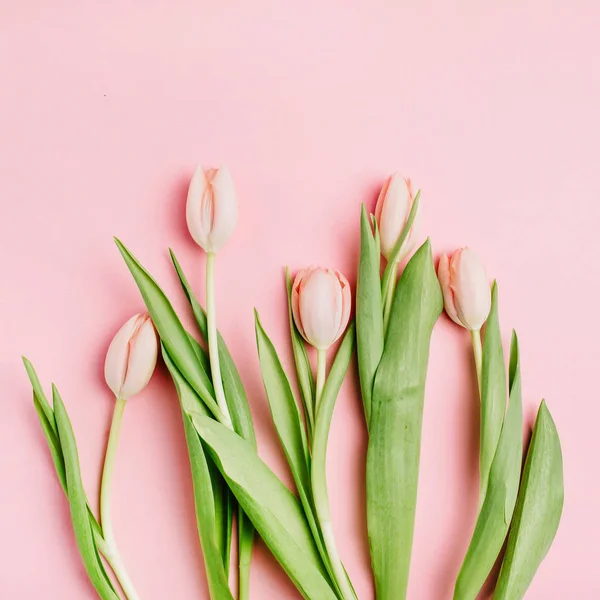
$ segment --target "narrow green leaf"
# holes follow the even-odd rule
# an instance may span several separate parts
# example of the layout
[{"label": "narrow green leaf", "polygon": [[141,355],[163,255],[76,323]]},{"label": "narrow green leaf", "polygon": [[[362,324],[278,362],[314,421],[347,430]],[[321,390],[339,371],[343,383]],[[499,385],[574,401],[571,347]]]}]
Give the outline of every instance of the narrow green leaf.
[{"label": "narrow green leaf", "polygon": [[181,323],[168,299],[156,282],[119,239],[114,239],[137,284],[144,301],[162,341],[179,371],[217,419],[225,420],[206,382],[206,374],[202,372],[196,351],[191,342],[188,334]]},{"label": "narrow green leaf", "polygon": [[250,580],[250,569],[254,539],[254,527],[248,517],[238,505],[238,600],[249,600]]},{"label": "narrow green leaf", "polygon": [[314,429],[314,413],[315,383],[310,362],[304,341],[295,324],[293,314],[292,303],[293,284],[288,267],[286,270],[286,284],[288,303],[288,313],[292,346],[296,367],[297,376],[305,415],[309,441],[312,437],[312,433]]},{"label": "narrow green leaf", "polygon": [[376,590],[377,600],[405,600],[408,581],[414,528],[424,396],[431,333],[443,307],[442,294],[436,274],[429,240],[427,240],[409,261],[396,288],[383,355],[374,380],[370,431],[367,458],[367,506],[368,528]]},{"label": "narrow green leaf", "polygon": [[[222,502],[222,498],[215,497],[213,490],[213,482],[210,472],[209,464],[197,432],[187,416],[186,407],[191,406],[201,406],[206,416],[206,410],[187,381],[181,374],[163,344],[162,352],[165,363],[171,374],[180,400],[191,469],[198,531],[203,552],[211,600],[234,600],[228,585],[226,569],[224,562],[223,549],[219,547],[218,539],[221,533],[217,531],[218,527],[215,503]],[[217,508],[222,512],[220,503]]]},{"label": "narrow green leaf", "polygon": [[395,245],[385,268],[381,286],[382,293],[386,290],[389,283],[390,278],[395,275],[397,267],[397,262],[402,246],[408,235],[418,213],[418,209],[420,201],[420,189],[416,195],[408,218]]},{"label": "narrow green leaf", "polygon": [[487,492],[477,520],[474,532],[456,583],[454,596],[454,600],[474,600],[477,596],[492,569],[505,541],[517,497],[522,461],[522,408],[518,340],[513,331],[510,360],[509,377],[510,397],[507,411],[494,458],[491,466]]},{"label": "narrow green leaf", "polygon": [[[34,404],[42,429],[47,441],[53,463],[60,483],[64,493],[68,496],[67,490],[65,466],[53,409],[48,402],[36,372],[32,364],[27,358],[23,357],[23,361],[31,383],[33,388],[33,394]],[[102,531],[86,499],[88,507],[88,515],[96,543],[102,538]]]},{"label": "narrow green leaf", "polygon": [[[219,332],[218,337],[219,355],[223,385],[227,403],[235,431],[250,442],[256,447],[256,442],[254,428],[247,398],[240,376],[232,357],[223,338]],[[181,266],[172,249],[170,249],[171,258],[184,292],[190,304],[202,336],[206,339],[208,330],[206,312],[197,300]]]},{"label": "narrow green leaf", "polygon": [[563,463],[560,441],[555,424],[545,402],[541,402],[539,409],[525,464],[521,485],[509,534],[507,548],[494,595],[494,600],[522,600],[539,566],[547,554],[557,532],[562,513],[564,498]]},{"label": "narrow green leaf", "polygon": [[87,500],[81,478],[78,454],[72,426],[65,408],[57,389],[53,386],[53,393],[54,411],[58,433],[64,459],[68,497],[70,505],[73,528],[77,544],[87,573],[95,589],[103,600],[119,600],[117,595],[107,578],[106,573],[100,561],[88,515],[88,509]]},{"label": "narrow green leaf", "polygon": [[196,429],[244,511],[251,520],[257,531],[297,588],[306,600],[336,600],[336,595],[327,581],[327,575],[305,517],[301,504],[258,456],[252,445],[223,425],[201,414],[195,413],[190,415]]},{"label": "narrow green leaf", "polygon": [[507,388],[506,383],[506,370],[504,358],[498,313],[498,293],[496,281],[492,284],[491,298],[491,309],[486,323],[483,349],[482,370],[480,436],[480,505],[483,504],[488,483],[490,469],[498,443],[506,409]]},{"label": "narrow green leaf", "polygon": [[384,344],[383,317],[380,271],[380,253],[377,241],[372,232],[364,203],[361,212],[361,245],[356,294],[356,326],[358,367],[362,397],[364,406],[367,428],[370,421],[372,390],[376,371],[382,356]]},{"label": "narrow green leaf", "polygon": [[274,346],[262,326],[257,312],[255,312],[256,334],[260,366],[263,380],[274,424],[297,488],[307,521],[324,562],[328,567],[328,559],[315,516],[311,488],[310,463],[311,463],[306,435],[299,410],[289,381],[282,366]]}]

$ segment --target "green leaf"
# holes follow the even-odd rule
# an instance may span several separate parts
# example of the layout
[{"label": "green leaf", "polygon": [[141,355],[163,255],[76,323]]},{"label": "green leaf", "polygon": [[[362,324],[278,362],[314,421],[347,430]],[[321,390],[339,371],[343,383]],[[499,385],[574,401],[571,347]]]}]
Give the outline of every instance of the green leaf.
[{"label": "green leaf", "polygon": [[229,588],[223,554],[223,549],[219,547],[218,541],[220,533],[217,532],[216,503],[218,503],[218,509],[222,512],[222,498],[215,497],[213,490],[213,481],[210,473],[209,462],[206,457],[199,436],[187,415],[186,406],[200,406],[206,416],[207,412],[186,380],[181,374],[163,344],[162,351],[164,360],[175,384],[180,401],[191,468],[198,531],[203,552],[211,600],[225,599],[234,600]]},{"label": "green leaf", "polygon": [[336,600],[336,595],[327,581],[327,575],[300,503],[258,456],[252,445],[223,425],[197,412],[190,416],[195,427],[245,513],[251,520],[257,531],[304,598],[308,600]]},{"label": "green leaf", "polygon": [[198,358],[197,352],[167,297],[155,281],[139,262],[121,242],[115,238],[116,243],[138,286],[151,317],[163,343],[179,371],[217,419],[225,419],[220,410],[212,394],[208,383],[209,379]]},{"label": "green leaf", "polygon": [[[256,447],[256,442],[254,428],[247,398],[240,376],[232,357],[223,338],[219,332],[218,337],[219,355],[223,385],[227,403],[235,431],[250,442]],[[173,251],[169,252],[184,292],[189,302],[203,338],[207,338],[208,329],[206,313],[196,298],[182,268]]]},{"label": "green leaf", "polygon": [[[42,429],[47,441],[53,463],[60,483],[64,492],[68,497],[67,488],[65,466],[53,409],[49,404],[38,377],[32,364],[27,358],[23,357],[23,361],[31,383],[33,388],[33,394],[34,404]],[[88,515],[96,543],[98,543],[102,537],[102,531],[89,505],[89,501],[86,500],[88,507]]]},{"label": "green leaf", "polygon": [[119,600],[119,599],[108,579],[99,557],[92,529],[88,515],[88,509],[87,500],[81,478],[78,454],[72,426],[65,408],[57,389],[53,386],[53,398],[55,419],[64,460],[68,495],[70,505],[73,528],[76,540],[86,571],[95,589],[103,600]]},{"label": "green leaf", "polygon": [[359,376],[367,426],[369,426],[371,409],[373,385],[376,371],[382,356],[384,345],[383,316],[380,271],[380,252],[377,241],[372,232],[364,203],[361,212],[361,246],[356,295],[356,318],[357,352]]},{"label": "green leaf", "polygon": [[424,395],[431,333],[443,307],[442,294],[435,270],[429,240],[427,240],[411,258],[402,275],[396,289],[384,352],[374,380],[370,429],[367,459],[367,506],[368,528],[377,600],[402,600],[406,597],[413,537],[420,454],[420,448]]},{"label": "green leaf", "polygon": [[297,488],[304,511],[315,542],[326,565],[328,565],[328,557],[322,541],[320,531],[315,516],[311,488],[310,465],[310,458],[306,436],[299,409],[289,381],[282,366],[274,346],[262,326],[257,312],[255,312],[256,334],[260,366],[263,380],[274,424]]},{"label": "green leaf", "polygon": [[508,544],[494,595],[494,600],[519,600],[523,598],[539,566],[547,554],[557,532],[563,509],[564,497],[563,465],[560,441],[555,424],[545,402],[541,402],[539,409],[525,464],[520,488],[508,539]]},{"label": "green leaf", "polygon": [[396,274],[398,257],[399,257],[402,246],[408,235],[418,213],[418,209],[420,201],[420,189],[416,195],[410,212],[407,220],[389,258],[383,275],[381,289],[383,294],[387,288],[390,278]]},{"label": "green leaf", "polygon": [[292,345],[296,368],[297,375],[306,421],[309,441],[312,437],[312,433],[314,429],[314,415],[315,383],[310,362],[304,341],[295,324],[293,315],[292,304],[292,291],[293,285],[289,270],[290,269],[286,268],[286,284],[288,303],[288,312]]},{"label": "green leaf", "polygon": [[507,388],[506,383],[506,370],[504,358],[498,313],[498,293],[496,281],[492,284],[491,299],[491,308],[485,327],[482,367],[480,454],[480,505],[483,504],[488,483],[489,473],[500,435],[506,409]]},{"label": "green leaf", "polygon": [[484,502],[479,513],[474,532],[456,583],[454,596],[454,600],[475,600],[493,567],[505,541],[517,497],[522,461],[522,407],[518,341],[513,331],[509,372],[510,399],[495,455],[491,466],[489,480]]}]

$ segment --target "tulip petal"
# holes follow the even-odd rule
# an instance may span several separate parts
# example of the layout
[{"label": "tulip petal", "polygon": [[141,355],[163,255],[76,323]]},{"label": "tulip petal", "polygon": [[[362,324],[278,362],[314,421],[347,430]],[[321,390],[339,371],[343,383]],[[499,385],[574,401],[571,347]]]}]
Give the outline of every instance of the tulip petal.
[{"label": "tulip petal", "polygon": [[141,315],[137,313],[127,321],[119,330],[114,337],[109,346],[106,357],[105,366],[105,378],[109,388],[112,390],[116,397],[120,397],[127,370],[127,362],[129,350],[128,344],[132,334]]},{"label": "tulip petal", "polygon": [[208,246],[210,229],[206,227],[203,217],[202,207],[205,203],[207,196],[210,192],[210,186],[205,173],[202,167],[198,166],[193,174],[188,191],[186,209],[186,217],[188,228],[192,237],[197,244],[206,250]]},{"label": "tulip petal", "polygon": [[233,180],[227,166],[221,166],[212,180],[212,186],[214,201],[212,228],[210,232],[209,240],[210,252],[217,252],[230,238],[237,224],[238,212],[238,207],[236,194]]},{"label": "tulip petal", "polygon": [[453,291],[451,286],[450,261],[447,255],[443,254],[439,260],[438,271],[438,277],[442,289],[446,313],[453,321],[459,325],[463,325],[459,318],[456,310]]},{"label": "tulip petal", "polygon": [[138,393],[148,384],[156,366],[158,350],[158,342],[156,333],[152,322],[147,315],[145,319],[139,326],[139,328],[133,335],[129,343],[129,354],[127,366],[127,370],[124,383],[121,390],[121,398],[128,398]]}]

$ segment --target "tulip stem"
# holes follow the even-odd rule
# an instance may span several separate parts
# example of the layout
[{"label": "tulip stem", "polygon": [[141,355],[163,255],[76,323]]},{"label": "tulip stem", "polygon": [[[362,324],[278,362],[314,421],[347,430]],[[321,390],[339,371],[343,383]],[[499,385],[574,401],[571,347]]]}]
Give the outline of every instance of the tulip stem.
[{"label": "tulip stem", "polygon": [[482,349],[481,334],[480,329],[470,331],[471,334],[474,356],[477,375],[479,393],[481,396],[482,382]]},{"label": "tulip stem", "polygon": [[388,280],[387,287],[385,294],[383,308],[384,313],[383,313],[384,335],[387,330],[391,313],[394,292],[397,281],[397,271],[399,262],[395,261],[391,266],[391,275]]},{"label": "tulip stem", "polygon": [[213,385],[217,403],[222,415],[221,421],[231,429],[233,429],[230,415],[225,396],[221,374],[220,366],[216,317],[215,288],[214,266],[216,257],[215,253],[207,252],[206,273],[206,294],[207,316],[208,340],[209,358]]},{"label": "tulip stem", "polygon": [[315,405],[314,416],[315,414],[315,421],[318,417],[318,414],[320,402],[326,379],[326,350],[321,349],[317,349],[317,369],[316,382]]},{"label": "tulip stem", "polygon": [[119,582],[128,600],[138,600],[138,595],[126,571],[116,545],[111,516],[111,499],[112,477],[119,436],[126,400],[117,398],[115,405],[105,458],[101,486],[100,508],[101,516],[101,526],[105,544],[103,544],[102,553],[111,567]]}]

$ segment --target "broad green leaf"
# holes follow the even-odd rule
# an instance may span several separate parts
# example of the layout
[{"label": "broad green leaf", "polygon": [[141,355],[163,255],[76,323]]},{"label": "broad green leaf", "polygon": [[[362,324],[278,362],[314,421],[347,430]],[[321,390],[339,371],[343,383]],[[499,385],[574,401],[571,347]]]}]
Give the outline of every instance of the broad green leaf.
[{"label": "broad green leaf", "polygon": [[310,362],[304,341],[295,324],[292,307],[292,289],[293,285],[289,270],[290,269],[286,268],[286,284],[288,303],[288,313],[292,346],[296,367],[297,376],[305,415],[309,440],[312,439],[312,435],[314,428],[314,413],[315,383]]},{"label": "broad green leaf", "polygon": [[506,370],[498,314],[498,292],[496,283],[494,281],[491,292],[491,308],[485,327],[482,367],[480,436],[480,505],[483,505],[489,477],[489,473],[500,435],[506,409],[507,388],[506,383]]},{"label": "broad green leaf", "polygon": [[308,600],[336,600],[336,595],[327,580],[327,575],[300,503],[259,457],[251,444],[223,425],[199,413],[190,414],[195,427],[245,513],[251,520],[257,531],[304,598]]},{"label": "broad green leaf", "polygon": [[474,532],[456,583],[454,596],[454,600],[475,600],[493,567],[505,541],[517,497],[522,461],[522,408],[518,342],[513,331],[509,372],[510,399],[495,455],[491,466],[487,492],[476,523]]},{"label": "broad green leaf", "polygon": [[390,278],[395,275],[397,268],[397,262],[402,246],[408,235],[418,213],[418,209],[420,201],[420,189],[416,195],[410,212],[407,220],[389,258],[383,275],[381,287],[382,293],[386,291]]},{"label": "broad green leaf", "polygon": [[[351,323],[339,348],[323,390],[316,420],[316,425],[313,443],[311,478],[312,491],[316,509],[315,510],[322,532],[328,527],[332,536],[326,474],[326,463],[327,445],[332,417],[337,398],[353,354],[355,339],[355,325]],[[340,561],[339,564],[331,564],[331,574],[340,591],[348,588],[354,599],[356,594],[346,571]]]},{"label": "broad green leaf", "polygon": [[223,500],[216,498],[213,493],[213,483],[210,472],[209,463],[206,456],[199,436],[187,415],[186,407],[200,407],[207,414],[205,409],[192,388],[178,370],[174,362],[163,344],[162,351],[164,360],[175,384],[180,401],[191,468],[198,531],[203,552],[211,600],[234,600],[228,585],[227,575],[223,557],[223,548],[219,547],[218,539],[221,534],[217,529],[216,508],[215,503]]},{"label": "broad green leaf", "polygon": [[139,262],[121,242],[115,238],[116,243],[137,284],[155,326],[164,345],[179,371],[217,419],[225,419],[216,402],[207,383],[207,377],[198,358],[196,350],[167,297],[155,281]]},{"label": "broad green leaf", "polygon": [[429,240],[427,240],[409,261],[396,288],[384,350],[374,381],[367,461],[367,506],[368,528],[377,600],[402,600],[406,597],[413,537],[419,466],[424,395],[431,333],[443,307],[442,294],[436,274]]},{"label": "broad green leaf", "polygon": [[[254,428],[247,398],[240,376],[232,357],[220,333],[218,335],[219,355],[223,385],[227,403],[235,431],[250,442],[256,447],[256,442]],[[205,311],[196,298],[182,268],[173,251],[170,251],[171,258],[184,292],[189,302],[203,338],[207,339],[207,319]]]},{"label": "broad green leaf", "polygon": [[358,367],[367,427],[370,421],[372,390],[376,371],[382,356],[384,344],[383,317],[380,271],[380,252],[378,244],[372,232],[368,215],[364,203],[361,212],[361,245],[356,294],[356,326]]},{"label": "broad green leaf", "polygon": [[539,566],[547,554],[557,532],[562,513],[564,498],[563,463],[560,441],[555,424],[545,402],[541,402],[539,409],[524,468],[523,475],[508,539],[507,547],[494,595],[494,600],[519,600],[523,598]]},{"label": "broad green leaf", "polygon": [[77,544],[87,573],[95,589],[103,600],[120,600],[107,578],[106,573],[99,558],[88,514],[87,500],[81,478],[78,453],[71,423],[57,389],[53,386],[53,395],[54,411],[57,429],[65,465],[66,483],[68,492],[73,528]]}]

